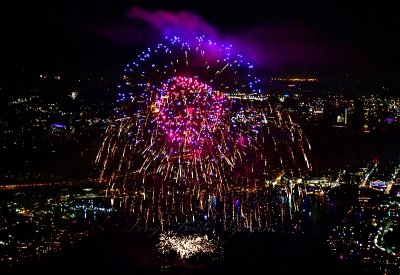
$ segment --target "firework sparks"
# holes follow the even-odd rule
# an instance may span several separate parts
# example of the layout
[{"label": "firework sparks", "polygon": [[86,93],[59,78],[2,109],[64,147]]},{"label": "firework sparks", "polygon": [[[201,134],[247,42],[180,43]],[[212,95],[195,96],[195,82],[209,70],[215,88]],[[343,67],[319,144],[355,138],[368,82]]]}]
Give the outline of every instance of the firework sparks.
[{"label": "firework sparks", "polygon": [[216,255],[219,247],[217,241],[208,237],[207,235],[202,236],[197,234],[193,235],[178,236],[176,233],[168,232],[163,232],[160,236],[160,241],[157,247],[158,251],[163,254],[168,254],[173,251],[177,253],[181,259],[186,259],[200,254],[207,255],[211,256]]}]

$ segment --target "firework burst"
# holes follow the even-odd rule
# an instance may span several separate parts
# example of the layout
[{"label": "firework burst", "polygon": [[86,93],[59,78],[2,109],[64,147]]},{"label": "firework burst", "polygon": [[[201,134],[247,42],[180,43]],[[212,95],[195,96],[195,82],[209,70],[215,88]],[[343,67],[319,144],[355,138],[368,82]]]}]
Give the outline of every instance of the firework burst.
[{"label": "firework burst", "polygon": [[[209,218],[220,212],[224,221],[228,216],[251,227],[254,222],[268,224],[268,218],[261,218],[270,208],[258,201],[269,194],[271,190],[258,191],[285,175],[289,177],[299,176],[311,168],[307,156],[309,145],[299,126],[291,120],[290,114],[272,107],[261,89],[261,80],[253,75],[253,66],[233,51],[231,46],[217,44],[200,37],[189,43],[175,37],[141,53],[135,62],[127,64],[119,91],[114,115],[96,159],[101,168],[100,180],[109,183],[110,189],[134,190],[136,196],[129,208],[148,222],[171,223],[179,219],[195,221],[199,217]],[[291,195],[292,190],[301,190],[290,185],[285,192]]]}]

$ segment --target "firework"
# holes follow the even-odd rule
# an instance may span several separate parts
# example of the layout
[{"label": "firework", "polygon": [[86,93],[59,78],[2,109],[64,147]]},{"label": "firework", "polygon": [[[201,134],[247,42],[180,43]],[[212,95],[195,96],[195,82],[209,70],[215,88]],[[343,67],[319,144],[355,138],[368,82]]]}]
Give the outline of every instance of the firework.
[{"label": "firework", "polygon": [[187,259],[194,256],[202,254],[203,255],[207,255],[212,257],[218,255],[219,247],[218,243],[215,239],[210,238],[206,235],[203,236],[198,234],[192,235],[179,236],[178,234],[171,232],[160,233],[160,241],[156,247],[159,252],[163,254],[168,254],[174,252],[178,254],[181,259]]},{"label": "firework", "polygon": [[280,181],[283,176],[290,178],[302,175],[311,168],[306,155],[310,147],[299,126],[292,121],[290,114],[272,106],[263,92],[261,80],[253,75],[253,66],[240,55],[235,54],[231,46],[217,44],[200,37],[189,43],[175,37],[141,53],[135,62],[127,64],[119,91],[115,111],[96,159],[101,168],[100,180],[108,183],[111,189],[134,190],[134,197],[130,202],[124,201],[125,206],[147,223],[158,221],[161,225],[177,222],[209,219],[219,215],[223,221],[228,219],[237,224],[251,228],[255,225],[270,225],[276,222],[272,209],[279,213],[288,212],[292,216],[291,207],[298,209],[294,197],[301,199],[301,188],[288,183],[282,192],[289,196],[290,210],[267,198],[275,191],[264,187]]}]

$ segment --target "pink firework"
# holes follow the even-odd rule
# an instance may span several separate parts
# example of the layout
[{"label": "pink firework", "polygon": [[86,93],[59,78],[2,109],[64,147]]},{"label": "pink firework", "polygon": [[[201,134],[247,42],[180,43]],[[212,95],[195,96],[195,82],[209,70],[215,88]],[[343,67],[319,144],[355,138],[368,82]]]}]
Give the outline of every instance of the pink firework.
[{"label": "pink firework", "polygon": [[196,78],[180,77],[174,77],[167,83],[162,85],[162,89],[154,105],[153,109],[156,119],[157,127],[161,129],[159,132],[161,141],[165,137],[165,145],[167,150],[171,152],[170,157],[178,157],[182,156],[185,159],[190,159],[203,158],[210,153],[211,148],[218,146],[215,142],[220,142],[221,133],[225,131],[226,121],[229,117],[230,113],[227,101],[223,94],[218,91],[213,90],[210,86],[199,82]]}]

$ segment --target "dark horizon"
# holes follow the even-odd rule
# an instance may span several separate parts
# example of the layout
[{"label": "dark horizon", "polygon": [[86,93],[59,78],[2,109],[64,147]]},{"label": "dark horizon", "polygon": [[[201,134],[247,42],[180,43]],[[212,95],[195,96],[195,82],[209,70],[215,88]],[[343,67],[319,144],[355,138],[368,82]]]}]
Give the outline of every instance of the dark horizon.
[{"label": "dark horizon", "polygon": [[158,1],[149,3],[142,1],[131,2],[127,1],[89,0],[85,1],[34,2],[24,1],[2,7],[2,26],[3,40],[1,54],[4,74],[2,78],[18,78],[23,71],[77,74],[99,74],[117,78],[125,64],[133,60],[141,50],[161,42],[165,35],[176,35],[186,37],[204,34],[212,40],[223,43],[230,43],[246,56],[264,76],[289,75],[309,75],[340,79],[353,78],[357,81],[368,82],[379,82],[399,88],[399,55],[400,38],[395,34],[400,26],[400,21],[395,13],[396,9],[388,5],[376,6],[365,3],[361,5],[345,3],[324,3],[317,1],[311,1],[296,3],[278,1],[262,4],[252,1],[244,3],[187,3],[183,1]]}]

